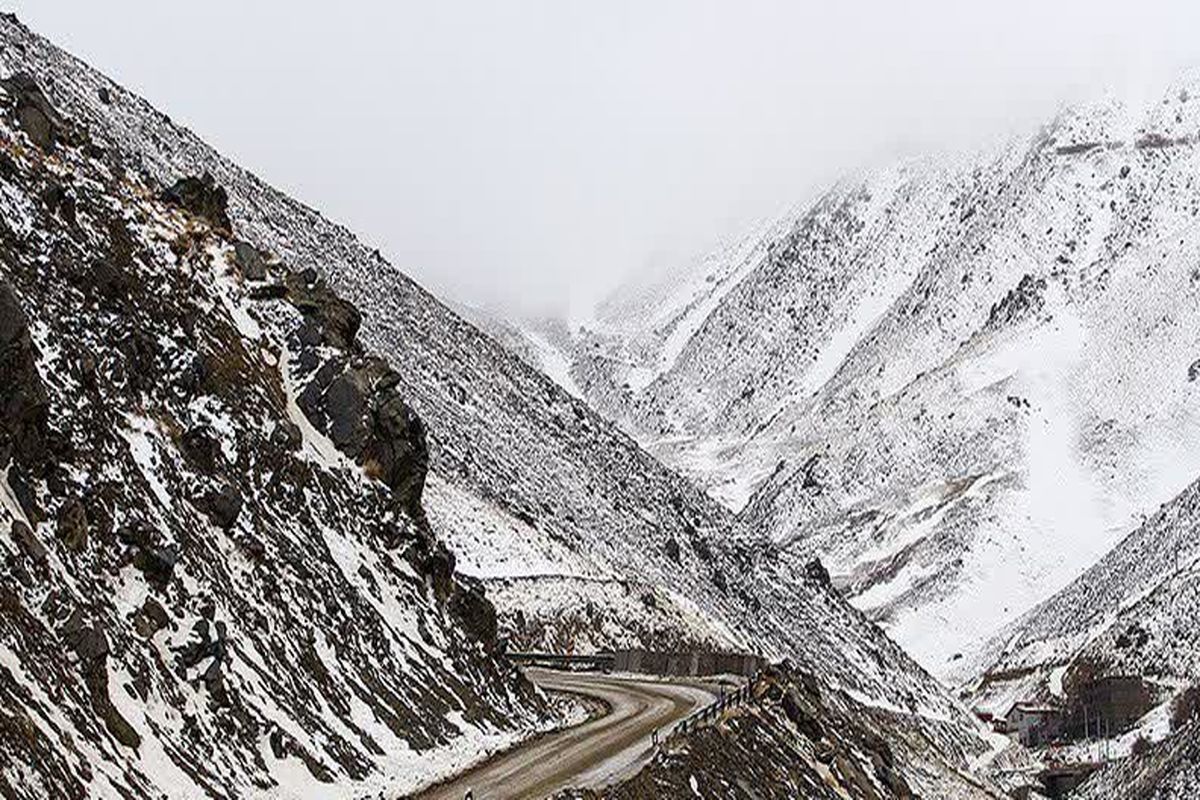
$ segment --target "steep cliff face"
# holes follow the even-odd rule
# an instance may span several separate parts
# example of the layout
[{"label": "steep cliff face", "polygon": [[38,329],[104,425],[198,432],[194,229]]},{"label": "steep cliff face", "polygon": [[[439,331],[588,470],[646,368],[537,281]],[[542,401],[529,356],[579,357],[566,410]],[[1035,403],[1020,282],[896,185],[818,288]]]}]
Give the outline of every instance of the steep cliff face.
[{"label": "steep cliff face", "polygon": [[357,344],[358,312],[312,273],[294,273],[274,256],[232,238],[224,191],[211,178],[189,177],[164,187],[147,181],[46,97],[37,80],[19,72],[0,82],[0,793],[8,797],[332,795],[411,787],[446,765],[553,722],[543,700],[498,653],[493,611],[474,584],[461,578],[423,515],[421,495],[428,460],[424,427],[398,390],[398,375]]},{"label": "steep cliff face", "polygon": [[[533,722],[518,688],[485,677],[491,633],[521,641],[570,642],[573,629],[600,607],[606,621],[589,646],[622,641],[702,641],[753,647],[773,656],[787,656],[831,684],[893,709],[943,748],[947,762],[963,765],[987,747],[967,711],[833,589],[822,569],[806,570],[743,528],[722,508],[636,446],[632,440],[453,313],[346,231],[253,177],[134,97],[7,18],[0,21],[3,75],[31,74],[53,104],[56,116],[80,126],[113,160],[113,180],[185,209],[220,241],[201,248],[215,266],[231,252],[243,279],[203,307],[226,312],[243,339],[267,336],[277,343],[262,363],[277,367],[279,384],[270,390],[326,470],[344,469],[386,494],[389,517],[346,512],[343,498],[307,491],[304,502],[317,504],[303,533],[327,548],[344,579],[374,599],[386,624],[435,643],[461,636],[484,654],[445,671],[465,678],[467,696],[489,695],[480,714]],[[429,613],[448,614],[444,629],[375,585],[392,566],[428,593]],[[204,485],[218,527],[243,524],[252,495],[241,490],[242,510],[216,476]],[[429,675],[406,683],[399,697],[457,697],[460,689],[439,690],[443,675],[428,666]],[[139,453],[155,444],[156,422],[128,422]],[[447,578],[453,565],[491,589],[499,604],[493,620],[474,580]],[[429,721],[444,743],[472,722],[464,702],[454,726]],[[419,644],[394,673],[442,660]],[[260,347],[250,347],[233,370],[257,369]],[[163,348],[162,336],[153,336],[135,355]],[[362,707],[350,698],[340,708],[356,719]],[[544,613],[548,600],[562,603],[558,619]],[[417,443],[424,430],[429,474],[419,478],[426,454]],[[385,360],[372,359],[354,349],[355,341]],[[228,462],[248,451],[239,447],[223,455]],[[357,315],[324,293],[352,302]],[[645,596],[653,597],[658,610],[647,611]],[[323,586],[321,601],[338,594]],[[452,551],[440,551],[430,531]]]},{"label": "steep cliff face", "polygon": [[1200,422],[1196,402],[1200,373],[1197,168],[1200,115],[1196,76],[1188,74],[1144,106],[1108,101],[1067,111],[1034,136],[977,156],[909,162],[847,180],[778,225],[661,286],[643,292],[661,300],[655,315],[629,290],[601,309],[596,328],[577,337],[572,378],[651,452],[688,475],[801,562],[819,554],[848,595],[933,671],[952,677],[979,642],[1067,583],[1200,474]]}]

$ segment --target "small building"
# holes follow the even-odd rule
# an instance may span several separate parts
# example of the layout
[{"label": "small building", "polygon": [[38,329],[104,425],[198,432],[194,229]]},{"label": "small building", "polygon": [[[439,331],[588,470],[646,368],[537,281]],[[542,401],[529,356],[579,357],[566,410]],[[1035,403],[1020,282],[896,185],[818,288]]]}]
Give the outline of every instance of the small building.
[{"label": "small building", "polygon": [[1015,702],[1004,716],[1004,732],[1015,736],[1021,744],[1030,747],[1036,747],[1050,743],[1061,732],[1062,710],[1056,706],[1024,702]]}]

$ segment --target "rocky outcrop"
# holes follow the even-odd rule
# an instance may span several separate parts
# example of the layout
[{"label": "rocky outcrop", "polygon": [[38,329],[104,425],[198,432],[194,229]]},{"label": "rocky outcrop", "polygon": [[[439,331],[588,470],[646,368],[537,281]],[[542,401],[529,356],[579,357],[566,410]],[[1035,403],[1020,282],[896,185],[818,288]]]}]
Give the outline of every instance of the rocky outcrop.
[{"label": "rocky outcrop", "polygon": [[35,349],[30,336],[28,321],[9,285],[0,278],[0,470],[12,460],[28,472],[38,473],[48,457],[48,397],[37,369]]},{"label": "rocky outcrop", "polygon": [[[361,316],[309,271],[287,279],[279,259],[230,234],[230,194],[204,169],[149,170],[145,152],[123,150],[95,128],[131,114],[152,129],[162,121],[125,93],[112,92],[99,121],[69,102],[85,84],[89,103],[102,104],[88,70],[0,17],[0,74],[35,73],[70,116],[56,115],[28,85],[8,80],[0,94],[0,487],[0,796],[24,800],[44,798],[315,796],[327,781],[354,795],[384,785],[408,792],[434,750],[497,731],[520,736],[547,722],[547,706],[499,654],[487,598],[454,575],[454,560],[423,519],[420,497],[429,458],[424,428],[388,372],[355,342]],[[309,447],[292,395],[329,362],[331,380],[312,401],[360,467]],[[252,300],[251,291],[279,285],[275,299]]]},{"label": "rocky outcrop", "polygon": [[162,193],[161,198],[166,203],[180,208],[208,222],[214,229],[227,233],[231,231],[231,224],[228,214],[228,196],[226,190],[218,185],[211,174],[206,173],[201,177],[188,176],[180,179],[173,185]]},{"label": "rocky outcrop", "polygon": [[64,139],[67,131],[67,125],[64,119],[50,103],[35,80],[29,74],[19,73],[0,82],[0,86],[8,96],[9,106],[18,126],[35,146],[48,153],[53,151],[56,144]]},{"label": "rocky outcrop", "polygon": [[309,382],[297,397],[297,404],[316,428],[326,434],[341,451],[392,490],[396,503],[414,519],[422,520],[421,497],[429,464],[429,454],[423,422],[397,392],[398,376],[383,359],[340,356],[327,361],[315,370]]},{"label": "rocky outcrop", "polygon": [[353,348],[356,336],[361,324],[361,315],[355,306],[337,295],[318,275],[312,268],[288,275],[285,290],[286,299],[304,314],[304,324],[296,334],[303,345],[311,347],[324,345],[348,351]]}]

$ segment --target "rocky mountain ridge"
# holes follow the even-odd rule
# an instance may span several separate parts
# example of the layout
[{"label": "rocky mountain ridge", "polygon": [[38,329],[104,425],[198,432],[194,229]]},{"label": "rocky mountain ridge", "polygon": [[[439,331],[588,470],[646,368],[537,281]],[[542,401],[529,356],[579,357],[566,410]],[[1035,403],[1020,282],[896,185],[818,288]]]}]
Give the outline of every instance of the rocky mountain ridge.
[{"label": "rocky mountain ridge", "polygon": [[[130,705],[118,710],[143,738],[136,760],[91,726],[92,749],[70,762],[100,768],[112,794],[176,778],[179,759],[195,761],[194,794],[303,793],[330,779],[340,791],[428,778],[472,750],[479,753],[547,723],[550,713],[496,657],[502,640],[573,644],[580,619],[600,635],[587,645],[687,640],[752,647],[772,657],[786,656],[862,706],[888,708],[898,720],[890,735],[915,735],[935,743],[927,762],[963,768],[990,747],[970,713],[863,616],[846,605],[818,563],[796,565],[570,395],[502,349],[341,228],[236,166],[139,99],[6,17],[0,19],[0,76],[35,86],[47,105],[32,112],[10,91],[8,129],[18,176],[4,182],[5,215],[24,260],[11,266],[17,302],[29,317],[39,376],[87,358],[68,346],[75,326],[91,332],[88,344],[123,369],[119,397],[126,416],[103,428],[135,494],[121,497],[121,509],[154,509],[147,532],[126,536],[147,566],[162,560],[159,548],[182,542],[171,587],[217,595],[211,606],[196,599],[167,609],[180,629],[147,646],[134,640],[124,603],[144,603],[141,583],[125,584],[127,571],[77,586],[121,635],[104,664],[134,664],[178,645],[193,671],[227,664],[248,706],[283,729],[277,737],[243,720],[243,736],[207,750],[206,737],[225,717],[193,704],[177,719],[178,696],[135,714]],[[38,685],[25,660],[50,657],[9,629],[4,663],[16,686]],[[47,548],[56,527],[45,521],[12,530],[6,550]],[[283,596],[241,593],[242,581],[270,588],[277,549],[293,555]],[[70,277],[78,272],[126,305],[83,306]],[[54,487],[38,485],[64,520],[62,542],[77,542],[80,514],[66,509]],[[271,706],[277,688],[268,678],[285,682],[304,718],[295,725]],[[176,685],[158,665],[162,683],[143,694],[136,674],[109,678],[146,702]],[[20,693],[11,701],[21,714],[58,707],[55,701]],[[69,421],[80,385],[65,383],[52,398]],[[368,646],[396,652],[380,684]],[[76,237],[73,256],[55,262],[53,245],[66,230]],[[179,396],[161,373],[167,359],[192,393]],[[301,449],[278,466],[258,453],[292,452],[297,432],[275,419],[298,427]],[[194,534],[199,509],[224,537]],[[125,241],[93,208],[123,220],[132,245]],[[478,591],[483,583],[498,606],[494,624]],[[71,475],[81,492],[97,480],[90,471]],[[202,743],[173,751],[185,729]],[[240,483],[279,493],[279,506]],[[321,689],[290,676],[300,664]],[[55,174],[61,191],[42,186],[43,173]],[[67,621],[70,637],[94,623]],[[135,763],[143,777],[124,775],[121,763]],[[543,614],[536,600],[557,604],[555,616]],[[202,422],[216,433],[184,435]],[[260,537],[241,543],[242,525]],[[87,135],[59,139],[69,127]],[[897,767],[919,772],[925,761]]]},{"label": "rocky mountain ridge", "polygon": [[4,579],[0,583],[0,787],[6,798],[342,794],[412,785],[430,759],[466,759],[478,749],[555,723],[551,707],[499,654],[494,612],[476,585],[453,572],[453,558],[429,528],[420,501],[428,457],[423,427],[396,389],[396,375],[355,341],[360,315],[310,271],[290,272],[271,255],[232,237],[225,192],[208,176],[182,178],[163,189],[146,182],[49,100],[30,75],[16,72],[0,81],[0,523]]}]

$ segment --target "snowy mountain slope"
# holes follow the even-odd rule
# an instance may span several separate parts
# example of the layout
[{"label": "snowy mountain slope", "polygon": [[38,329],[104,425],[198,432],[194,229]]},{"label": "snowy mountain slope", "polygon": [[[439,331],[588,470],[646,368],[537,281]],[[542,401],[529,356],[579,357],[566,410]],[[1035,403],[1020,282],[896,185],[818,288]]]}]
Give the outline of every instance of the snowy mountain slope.
[{"label": "snowy mountain slope", "polygon": [[989,658],[972,698],[978,707],[995,711],[1018,699],[1062,697],[1069,693],[1075,675],[1085,672],[1098,676],[1139,677],[1161,689],[1156,705],[1165,707],[1179,690],[1200,681],[1200,640],[1195,623],[1200,610],[1200,480],[1164,506],[1077,579],[997,635],[986,650]]},{"label": "snowy mountain slope", "polygon": [[670,367],[608,413],[658,457],[696,480],[741,515],[744,525],[767,532],[798,564],[820,554],[850,598],[935,672],[953,674],[990,634],[1069,582],[1161,503],[1177,495],[1200,470],[1199,384],[1200,202],[1197,185],[1200,80],[1188,74],[1151,104],[1129,105],[1111,100],[1065,112],[1036,136],[972,158],[908,162],[842,183],[762,244],[755,268],[745,272],[699,325]]},{"label": "snowy mountain slope", "polygon": [[1099,770],[1070,796],[1082,800],[1099,800],[1116,797],[1132,800],[1186,800],[1200,795],[1200,723],[1195,722],[1152,748],[1144,754],[1111,763]]},{"label": "snowy mountain slope", "polygon": [[[365,791],[408,790],[442,770],[554,723],[544,701],[497,652],[494,613],[475,586],[454,574],[451,559],[424,522],[420,493],[428,460],[421,425],[371,356],[354,342],[359,313],[311,276],[295,275],[229,235],[222,192],[209,181],[184,180],[165,193],[141,179],[75,121],[60,114],[28,77],[4,75],[0,106],[0,793],[13,798],[73,797],[354,796]],[[339,398],[319,392],[326,376],[341,384]],[[377,382],[357,384],[370,370],[379,370]]]},{"label": "snowy mountain slope", "polygon": [[[447,534],[454,520],[490,512],[488,521],[456,537],[463,563],[493,582],[535,578],[552,558],[549,587],[560,587],[563,577],[598,579],[594,598],[578,592],[580,606],[563,608],[567,625],[581,618],[592,599],[607,605],[613,630],[642,637],[647,616],[619,619],[623,608],[637,609],[638,603],[612,604],[606,599],[614,580],[649,587],[675,605],[651,621],[702,620],[706,635],[727,637],[726,631],[770,655],[783,656],[869,702],[896,709],[923,735],[945,747],[940,757],[962,766],[987,746],[968,712],[865,618],[848,607],[819,570],[809,575],[783,573],[791,568],[757,538],[746,535],[729,513],[642,451],[627,437],[449,310],[343,229],[257,180],[134,97],[5,17],[0,23],[4,73],[31,72],[63,113],[87,127],[97,141],[149,185],[171,186],[180,175],[209,173],[228,194],[228,216],[236,234],[278,257],[296,274],[313,270],[362,311],[361,342],[390,360],[394,388],[424,421],[430,450],[430,492],[424,508],[436,534]],[[521,607],[499,607],[502,621],[518,625]],[[495,593],[519,602],[531,592]],[[502,633],[518,638],[530,632],[510,628]],[[327,395],[336,382],[321,385]]]}]

